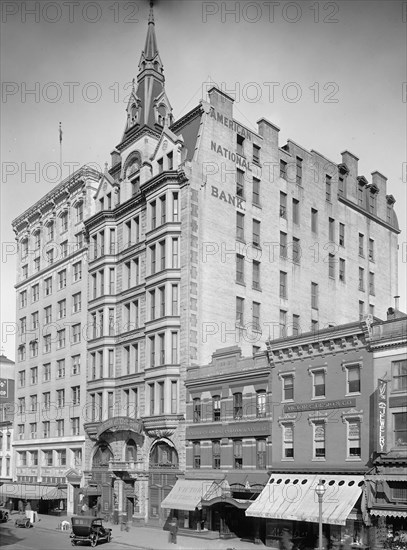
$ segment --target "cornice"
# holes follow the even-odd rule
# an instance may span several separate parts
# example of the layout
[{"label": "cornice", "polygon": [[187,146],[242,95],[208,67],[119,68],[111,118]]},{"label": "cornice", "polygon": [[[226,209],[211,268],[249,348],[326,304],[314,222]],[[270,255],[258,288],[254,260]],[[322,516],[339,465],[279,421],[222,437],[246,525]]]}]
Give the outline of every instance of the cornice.
[{"label": "cornice", "polygon": [[141,127],[136,126],[132,128],[128,134],[121,142],[121,143],[116,146],[116,148],[120,153],[141,137],[145,135],[159,139],[162,132],[156,131],[145,125]]},{"label": "cornice", "polygon": [[176,133],[180,130],[182,126],[191,120],[203,114],[204,114],[204,110],[202,106],[202,104],[200,104],[187,113],[180,119],[174,122],[169,128],[172,132]]},{"label": "cornice", "polygon": [[[214,384],[234,382],[245,380],[249,380],[252,384],[254,378],[268,378],[270,374],[270,370],[268,366],[264,366],[254,370],[246,370],[239,372],[234,371],[229,373],[221,374],[217,376],[203,377],[188,380],[188,374],[184,385],[188,388],[203,386],[206,388]],[[237,369],[238,365],[236,365]]]},{"label": "cornice", "polygon": [[397,234],[401,234],[401,230],[393,227],[383,220],[373,215],[366,210],[360,207],[348,199],[338,194],[338,201],[343,203],[347,206],[351,208],[370,219]]}]

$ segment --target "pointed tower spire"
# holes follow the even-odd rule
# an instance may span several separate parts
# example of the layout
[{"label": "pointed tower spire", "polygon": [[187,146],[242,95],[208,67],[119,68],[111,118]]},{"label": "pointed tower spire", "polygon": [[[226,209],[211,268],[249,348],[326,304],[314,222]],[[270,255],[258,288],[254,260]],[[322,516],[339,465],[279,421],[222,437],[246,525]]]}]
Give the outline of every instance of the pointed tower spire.
[{"label": "pointed tower spire", "polygon": [[153,2],[150,2],[150,9],[148,23],[148,29],[144,51],[145,59],[148,60],[152,60],[158,53],[157,42],[155,32],[155,25],[153,7]]},{"label": "pointed tower spire", "polygon": [[127,122],[125,134],[135,128],[140,128],[147,127],[157,132],[161,132],[162,128],[166,125],[170,125],[172,121],[172,108],[166,95],[165,88],[165,80],[162,62],[158,50],[157,41],[155,31],[155,23],[153,7],[153,3],[151,0],[148,21],[147,35],[144,49],[141,54],[139,65],[139,72],[137,76],[137,86],[134,81],[127,110]]}]

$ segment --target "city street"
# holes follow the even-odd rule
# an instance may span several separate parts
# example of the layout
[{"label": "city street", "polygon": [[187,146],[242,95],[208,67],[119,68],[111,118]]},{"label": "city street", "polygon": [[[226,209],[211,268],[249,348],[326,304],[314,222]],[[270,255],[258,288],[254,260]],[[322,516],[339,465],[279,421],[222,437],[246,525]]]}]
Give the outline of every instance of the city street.
[{"label": "city street", "polygon": [[[30,529],[20,528],[16,528],[10,521],[9,524],[0,524],[0,546],[9,550],[65,550],[73,548],[69,538],[69,532],[53,531],[35,527]],[[123,545],[113,539],[109,544],[103,543],[98,546],[101,548],[115,550],[129,549],[129,544]],[[87,548],[91,546],[88,545],[82,545],[77,547]],[[133,548],[137,548],[135,545]]]}]

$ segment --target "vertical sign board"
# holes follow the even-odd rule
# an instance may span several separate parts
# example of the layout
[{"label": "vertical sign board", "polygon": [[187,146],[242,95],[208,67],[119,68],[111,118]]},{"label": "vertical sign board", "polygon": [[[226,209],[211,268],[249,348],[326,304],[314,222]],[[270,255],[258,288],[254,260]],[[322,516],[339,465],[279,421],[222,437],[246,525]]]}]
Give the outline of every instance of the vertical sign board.
[{"label": "vertical sign board", "polygon": [[377,399],[377,431],[378,429],[377,452],[380,453],[385,453],[387,445],[387,437],[386,433],[387,427],[387,381],[378,378]]},{"label": "vertical sign board", "polygon": [[6,399],[9,397],[8,393],[8,380],[4,378],[0,378],[0,398]]}]

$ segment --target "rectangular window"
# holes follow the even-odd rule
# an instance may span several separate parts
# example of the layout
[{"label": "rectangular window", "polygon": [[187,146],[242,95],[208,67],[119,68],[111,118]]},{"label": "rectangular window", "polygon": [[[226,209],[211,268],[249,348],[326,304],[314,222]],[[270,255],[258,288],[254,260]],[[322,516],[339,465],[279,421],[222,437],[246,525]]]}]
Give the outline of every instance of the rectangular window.
[{"label": "rectangular window", "polygon": [[75,436],[79,435],[80,430],[79,423],[79,417],[73,417],[75,418],[71,418],[71,433],[74,437]]},{"label": "rectangular window", "polygon": [[26,306],[27,304],[27,290],[20,292],[20,306],[21,308]]},{"label": "rectangular window", "polygon": [[59,408],[63,408],[65,405],[65,390],[63,389],[59,390],[57,390],[57,407]]},{"label": "rectangular window", "polygon": [[52,248],[50,251],[49,249],[46,253],[47,262],[51,265],[54,263],[54,251]]},{"label": "rectangular window", "polygon": [[200,469],[201,461],[201,446],[199,441],[197,442],[193,442],[193,468],[196,469]]},{"label": "rectangular window", "polygon": [[252,229],[252,241],[254,246],[260,247],[260,221],[256,220],[253,220]]},{"label": "rectangular window", "polygon": [[44,318],[45,324],[48,324],[52,322],[52,306],[46,306],[48,307],[44,308]]},{"label": "rectangular window", "polygon": [[364,257],[364,235],[360,233],[359,234],[358,238],[359,248],[359,256]]},{"label": "rectangular window", "polygon": [[293,249],[292,254],[293,254],[292,258],[293,262],[299,264],[300,262],[301,254],[301,250],[300,239],[295,237],[293,237],[293,245],[292,243]]},{"label": "rectangular window", "polygon": [[178,385],[177,381],[171,381],[171,414],[176,414],[178,410]]},{"label": "rectangular window", "polygon": [[151,225],[151,229],[155,229],[156,227],[157,220],[156,203],[155,201],[152,201],[150,205],[150,213]]},{"label": "rectangular window", "polygon": [[150,320],[155,320],[156,316],[156,312],[155,295],[155,289],[149,292],[150,296]]},{"label": "rectangular window", "polygon": [[160,382],[158,383],[159,401],[159,414],[164,414],[164,382]]},{"label": "rectangular window", "polygon": [[331,202],[332,192],[332,178],[328,175],[326,175],[325,183],[326,191],[326,201]]},{"label": "rectangular window", "polygon": [[256,442],[256,467],[259,469],[266,469],[267,464],[266,463],[266,439],[257,439]]},{"label": "rectangular window", "polygon": [[370,261],[374,261],[374,241],[373,239],[369,239],[368,244],[368,256]]},{"label": "rectangular window", "polygon": [[19,371],[18,376],[18,387],[23,388],[21,387],[25,387],[26,381],[26,375],[25,371]]},{"label": "rectangular window", "polygon": [[244,299],[239,297],[236,297],[236,322],[239,326],[243,326],[244,324]]},{"label": "rectangular window", "polygon": [[400,391],[407,391],[407,360],[398,360],[400,361],[395,361],[391,363],[392,367],[392,390],[397,392]]},{"label": "rectangular window", "polygon": [[37,395],[31,395],[30,398],[30,412],[37,412],[38,403],[37,399]]},{"label": "rectangular window", "polygon": [[244,172],[238,169],[237,168],[236,179],[236,195],[239,197],[244,198]]},{"label": "rectangular window", "polygon": [[63,241],[65,242],[62,242],[60,246],[61,246],[61,258],[63,258],[67,257],[68,253],[68,241]]},{"label": "rectangular window", "polygon": [[364,269],[360,267],[359,268],[359,287],[358,287],[360,291],[364,291]]},{"label": "rectangular window", "polygon": [[242,469],[243,465],[242,441],[243,440],[234,440],[233,443],[234,466],[235,469]]},{"label": "rectangular window", "polygon": [[163,318],[166,314],[166,302],[165,287],[163,286],[159,288],[159,294],[160,308],[160,312],[159,316]]},{"label": "rectangular window", "polygon": [[172,304],[171,308],[171,312],[172,316],[178,316],[179,314],[179,304],[178,306],[179,300],[178,286],[177,284],[173,284],[171,288]]},{"label": "rectangular window", "polygon": [[369,196],[369,211],[371,214],[375,214],[376,212],[376,196],[374,193],[370,193]]},{"label": "rectangular window", "polygon": [[240,136],[242,135],[237,134],[237,154],[241,155],[239,156],[244,156],[244,137]]},{"label": "rectangular window", "polygon": [[172,221],[174,222],[178,222],[179,220],[179,207],[178,196],[178,192],[173,192],[172,195]]},{"label": "rectangular window", "polygon": [[36,439],[37,437],[37,423],[35,422],[30,424],[30,435],[31,439]]},{"label": "rectangular window", "polygon": [[72,356],[71,361],[72,361],[71,366],[72,364],[71,374],[74,375],[80,374],[80,355],[75,355],[77,356]]},{"label": "rectangular window", "polygon": [[172,238],[172,268],[179,268],[179,242],[178,238]]},{"label": "rectangular window", "polygon": [[318,210],[311,208],[311,231],[316,234],[318,233]]},{"label": "rectangular window", "polygon": [[161,225],[165,224],[166,222],[166,197],[164,194],[161,198],[160,196],[160,205],[161,221]]},{"label": "rectangular window", "polygon": [[283,258],[287,258],[287,234],[283,232],[280,232],[280,257]]},{"label": "rectangular window", "polygon": [[201,421],[201,402],[200,398],[194,398],[193,401],[193,422],[195,422],[196,423]]},{"label": "rectangular window", "polygon": [[217,395],[212,397],[212,420],[216,422],[217,422],[221,420],[221,400],[220,395]]},{"label": "rectangular window", "polygon": [[131,180],[131,192],[133,198],[139,191],[140,185],[140,177],[138,176]]},{"label": "rectangular window", "polygon": [[394,441],[394,445],[397,447],[401,447],[405,448],[407,444],[407,412],[398,412],[393,414],[393,419]]},{"label": "rectangular window", "polygon": [[73,308],[73,313],[76,313],[81,311],[81,292],[77,293],[72,295],[73,302],[72,305],[73,305],[72,310]]},{"label": "rectangular window", "polygon": [[167,168],[168,170],[172,170],[174,169],[173,156],[173,152],[171,152],[167,154]]},{"label": "rectangular window", "polygon": [[252,266],[253,266],[252,281],[252,285],[254,289],[259,290],[260,290],[260,262],[254,260]]},{"label": "rectangular window", "polygon": [[159,334],[159,364],[160,366],[165,364],[165,334],[163,333],[161,334]]},{"label": "rectangular window", "polygon": [[314,459],[325,459],[326,454],[325,445],[325,422],[314,422],[313,425],[313,451]]},{"label": "rectangular window", "polygon": [[373,272],[369,272],[369,294],[371,295],[375,295],[375,275]]},{"label": "rectangular window", "polygon": [[154,245],[153,244],[150,248],[150,271],[152,275],[156,273],[156,246]]},{"label": "rectangular window", "polygon": [[341,282],[345,282],[345,274],[346,276],[345,270],[346,266],[345,259],[340,258],[339,261],[339,279]]},{"label": "rectangular window", "polygon": [[345,183],[344,178],[343,176],[339,176],[338,179],[338,194],[342,196],[344,195],[345,191]]},{"label": "rectangular window", "polygon": [[236,256],[236,282],[244,284],[244,257],[238,254]]},{"label": "rectangular window", "polygon": [[35,302],[39,300],[39,284],[36,284],[32,286],[32,302]]},{"label": "rectangular window", "polygon": [[57,273],[58,283],[58,290],[60,290],[66,287],[66,271],[65,269]]},{"label": "rectangular window", "polygon": [[30,370],[30,384],[33,385],[37,384],[38,382],[38,367],[32,367]]},{"label": "rectangular window", "polygon": [[258,178],[253,178],[253,190],[252,201],[253,205],[259,206],[260,204],[260,180],[256,179]]},{"label": "rectangular window", "polygon": [[65,376],[65,359],[62,359],[57,361],[57,378],[64,378]]},{"label": "rectangular window", "polygon": [[299,200],[295,199],[293,199],[292,202],[292,209],[293,223],[295,224],[299,224],[300,222],[299,204]]},{"label": "rectangular window", "polygon": [[329,254],[328,257],[328,274],[330,278],[335,278],[335,266],[336,260],[335,262],[335,257],[333,254]]},{"label": "rectangular window", "polygon": [[33,312],[31,315],[32,329],[35,330],[39,328],[39,315],[38,310],[37,312]]},{"label": "rectangular window", "polygon": [[259,331],[261,330],[260,321],[260,303],[254,302],[252,304],[253,320],[252,322],[253,326],[253,330]]},{"label": "rectangular window", "polygon": [[71,397],[72,403],[74,406],[80,404],[80,386],[75,386],[71,388]]},{"label": "rectangular window", "polygon": [[62,330],[57,331],[57,349],[61,349],[65,347],[66,343],[66,330],[64,329],[60,329]]},{"label": "rectangular window", "polygon": [[281,159],[280,160],[280,178],[287,180],[287,162]]},{"label": "rectangular window", "polygon": [[236,419],[240,419],[242,418],[243,408],[243,402],[242,393],[238,392],[233,394],[233,418]]},{"label": "rectangular window", "polygon": [[361,389],[360,366],[358,365],[355,365],[346,367],[347,389],[347,394],[356,393],[360,393]]},{"label": "rectangular window", "polygon": [[279,294],[280,298],[287,299],[288,292],[287,291],[287,273],[283,271],[280,271],[280,289]]},{"label": "rectangular window", "polygon": [[313,398],[318,397],[325,397],[325,371],[321,370],[322,371],[314,371],[312,372],[313,382]]},{"label": "rectangular window", "polygon": [[283,400],[286,401],[292,401],[294,398],[294,376],[292,375],[284,375],[286,376],[282,376],[282,382]]},{"label": "rectangular window", "polygon": [[68,216],[67,212],[66,212],[62,214],[61,219],[61,232],[63,232],[67,231],[68,227]]},{"label": "rectangular window", "polygon": [[72,326],[72,342],[73,344],[78,343],[81,341],[81,324],[76,324]]},{"label": "rectangular window", "polygon": [[264,391],[258,391],[256,394],[256,417],[258,418],[262,418],[266,417],[266,392]]},{"label": "rectangular window", "polygon": [[329,240],[330,242],[334,242],[335,240],[335,221],[333,218],[329,218]]},{"label": "rectangular window", "polygon": [[[43,424],[43,438],[49,438],[50,436],[50,421],[45,421],[41,424]],[[51,457],[51,466],[52,464],[52,451],[47,451],[50,453]],[[50,465],[49,463],[48,465]]]},{"label": "rectangular window", "polygon": [[160,256],[160,269],[161,271],[165,270],[166,266],[166,244],[165,240],[159,242]]},{"label": "rectangular window", "polygon": [[48,241],[50,241],[54,239],[54,223],[52,222],[50,222],[47,227],[47,237]]},{"label": "rectangular window", "polygon": [[282,428],[283,432],[283,458],[294,459],[294,426],[291,422],[286,424],[283,424]]},{"label": "rectangular window", "polygon": [[236,215],[236,238],[239,240],[244,242],[244,221],[245,217],[243,213],[237,212]]},{"label": "rectangular window", "polygon": [[150,338],[149,336],[150,354],[150,367],[154,367],[156,366],[155,355],[155,336],[151,336]]},{"label": "rectangular window", "polygon": [[64,437],[64,421],[63,419],[59,419],[57,420],[56,421],[57,433],[57,437]]},{"label": "rectangular window", "polygon": [[52,277],[50,277],[44,280],[44,292],[45,296],[48,296],[52,294]]},{"label": "rectangular window", "polygon": [[179,362],[178,355],[178,346],[179,348],[178,339],[178,332],[171,332],[171,360],[172,364],[176,364]]},{"label": "rectangular window", "polygon": [[296,181],[297,185],[301,185],[302,181],[302,160],[300,157],[296,157]]},{"label": "rectangular window", "polygon": [[347,438],[348,442],[347,449],[347,458],[353,458],[360,459],[361,455],[361,450],[360,427],[361,424],[359,419],[349,419],[347,422]]},{"label": "rectangular window", "polygon": [[256,164],[260,164],[260,148],[258,145],[254,144],[253,145],[253,162]]},{"label": "rectangular window", "polygon": [[364,316],[364,303],[363,301],[359,301],[359,320],[362,320]]},{"label": "rectangular window", "polygon": [[287,217],[287,194],[281,191],[280,192],[280,217],[286,219]]},{"label": "rectangular window", "polygon": [[280,338],[288,336],[287,335],[287,311],[283,310],[279,310],[279,322],[280,334]]},{"label": "rectangular window", "polygon": [[221,447],[219,439],[214,441],[212,441],[212,465],[213,469],[220,469],[221,465]]},{"label": "rectangular window", "polygon": [[294,314],[293,313],[292,320],[292,326],[293,324],[292,331],[292,335],[294,336],[298,336],[301,334],[300,325],[300,315]]},{"label": "rectangular window", "polygon": [[345,226],[343,223],[339,223],[339,245],[341,246],[345,246]]},{"label": "rectangular window", "polygon": [[43,381],[45,382],[50,380],[51,378],[51,364],[49,363],[43,365]]}]

